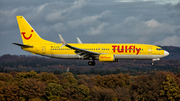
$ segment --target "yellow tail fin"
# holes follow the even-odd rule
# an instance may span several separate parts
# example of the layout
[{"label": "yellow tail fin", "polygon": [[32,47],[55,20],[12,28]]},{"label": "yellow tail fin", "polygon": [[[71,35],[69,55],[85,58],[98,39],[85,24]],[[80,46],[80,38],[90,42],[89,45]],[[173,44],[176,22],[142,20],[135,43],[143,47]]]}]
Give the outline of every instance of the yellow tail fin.
[{"label": "yellow tail fin", "polygon": [[28,45],[38,44],[42,44],[43,42],[43,44],[54,43],[49,41],[48,41],[41,38],[31,26],[26,20],[23,16],[15,16],[17,17],[17,21],[19,26],[20,33],[22,38],[23,44]]}]

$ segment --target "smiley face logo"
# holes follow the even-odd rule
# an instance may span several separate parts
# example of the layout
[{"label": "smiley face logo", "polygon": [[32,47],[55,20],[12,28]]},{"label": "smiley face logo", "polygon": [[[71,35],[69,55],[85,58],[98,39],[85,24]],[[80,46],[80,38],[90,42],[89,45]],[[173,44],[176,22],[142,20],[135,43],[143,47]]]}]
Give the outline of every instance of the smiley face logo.
[{"label": "smiley face logo", "polygon": [[[28,37],[25,36],[26,33],[25,32],[21,32],[21,33],[26,40],[29,40],[32,36],[32,34]],[[33,30],[30,31],[33,32]]]}]

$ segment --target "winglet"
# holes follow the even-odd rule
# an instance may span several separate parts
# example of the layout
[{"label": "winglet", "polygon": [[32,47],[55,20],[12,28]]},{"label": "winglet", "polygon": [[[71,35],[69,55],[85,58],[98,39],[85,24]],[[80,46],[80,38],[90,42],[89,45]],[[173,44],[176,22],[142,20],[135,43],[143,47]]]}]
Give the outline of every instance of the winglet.
[{"label": "winglet", "polygon": [[64,45],[68,45],[67,44],[61,35],[59,34],[60,39],[62,44]]},{"label": "winglet", "polygon": [[76,37],[79,44],[82,44],[81,40],[77,37]]}]

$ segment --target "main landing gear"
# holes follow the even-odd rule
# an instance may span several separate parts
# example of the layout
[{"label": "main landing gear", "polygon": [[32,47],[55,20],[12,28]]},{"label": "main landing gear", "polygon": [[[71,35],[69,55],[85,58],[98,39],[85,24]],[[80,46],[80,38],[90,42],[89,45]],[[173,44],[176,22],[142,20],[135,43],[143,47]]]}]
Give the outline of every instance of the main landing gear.
[{"label": "main landing gear", "polygon": [[94,66],[95,65],[95,61],[94,61],[93,57],[90,57],[90,61],[88,63],[89,66]]},{"label": "main landing gear", "polygon": [[94,66],[95,65],[95,61],[93,60],[94,61],[89,61],[88,64],[90,66]]}]

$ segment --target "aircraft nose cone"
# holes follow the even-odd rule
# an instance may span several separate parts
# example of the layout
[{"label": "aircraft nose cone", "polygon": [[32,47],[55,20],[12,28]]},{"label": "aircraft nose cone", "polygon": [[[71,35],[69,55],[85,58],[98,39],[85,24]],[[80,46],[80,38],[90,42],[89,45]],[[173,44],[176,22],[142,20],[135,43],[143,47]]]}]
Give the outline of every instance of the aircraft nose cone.
[{"label": "aircraft nose cone", "polygon": [[164,50],[164,55],[166,56],[170,55],[168,54],[170,53]]}]

